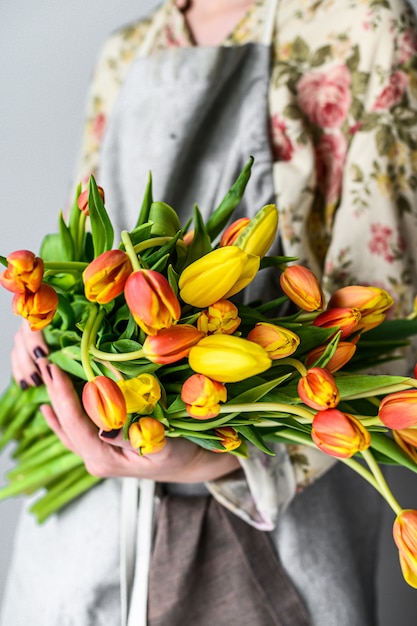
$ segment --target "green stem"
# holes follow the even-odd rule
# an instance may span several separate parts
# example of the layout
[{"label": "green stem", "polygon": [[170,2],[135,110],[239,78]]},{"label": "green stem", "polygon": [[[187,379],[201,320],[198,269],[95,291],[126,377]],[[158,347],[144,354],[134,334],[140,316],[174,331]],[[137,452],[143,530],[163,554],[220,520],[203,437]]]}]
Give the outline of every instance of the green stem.
[{"label": "green stem", "polygon": [[126,252],[130,260],[134,271],[142,269],[139,262],[138,257],[132,244],[128,231],[125,230],[121,232],[121,238],[123,243],[125,247]]},{"label": "green stem", "polygon": [[292,358],[290,357],[286,357],[288,358],[280,359],[279,361],[279,365],[292,365],[299,373],[302,377],[307,375],[307,368],[297,359]]},{"label": "green stem", "polygon": [[97,306],[90,306],[88,318],[82,335],[81,342],[81,362],[86,375],[88,381],[94,380],[95,375],[90,363],[89,348],[90,348],[91,336],[95,323],[98,313]]},{"label": "green stem", "polygon": [[389,385],[385,387],[375,388],[370,390],[361,392],[356,394],[351,394],[343,397],[343,401],[379,396],[397,392],[407,390],[416,385],[408,383],[399,383],[397,384]]},{"label": "green stem", "polygon": [[77,243],[76,241],[77,253],[80,257],[82,253],[84,248],[85,226],[87,218],[86,214],[83,211],[79,216],[78,224]]},{"label": "green stem", "polygon": [[[161,237],[155,237],[139,243],[134,246],[133,249],[136,254],[138,254],[144,250],[158,246],[162,246],[170,241],[174,238],[170,236]],[[181,239],[177,239],[177,245],[185,250],[188,250],[186,245]]]},{"label": "green stem", "polygon": [[367,450],[360,451],[363,457],[371,471],[378,485],[378,489],[387,502],[391,507],[397,516],[402,510],[402,508],[398,502],[394,497],[377,462],[375,460],[372,454],[368,448]]},{"label": "green stem", "polygon": [[94,358],[106,361],[113,362],[122,362],[134,360],[142,358],[145,356],[142,349],[140,350],[124,353],[115,353],[105,352],[98,349],[92,344],[89,349],[91,354]]},{"label": "green stem", "polygon": [[[254,402],[256,403],[233,404],[225,404],[220,407],[220,414],[226,414],[234,413],[238,414],[248,412],[254,412],[258,413],[263,412],[273,412],[286,413],[297,416],[308,421],[309,423],[313,420],[315,413],[304,407],[282,403],[264,402]],[[187,417],[188,415],[185,410],[174,413],[171,416],[173,420],[183,417]]]}]

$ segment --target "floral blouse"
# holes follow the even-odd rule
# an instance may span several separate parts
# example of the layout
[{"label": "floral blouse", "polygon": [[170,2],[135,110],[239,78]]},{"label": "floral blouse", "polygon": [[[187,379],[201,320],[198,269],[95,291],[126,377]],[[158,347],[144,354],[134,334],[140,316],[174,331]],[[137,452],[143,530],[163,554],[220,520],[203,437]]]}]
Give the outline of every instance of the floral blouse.
[{"label": "floral blouse", "polygon": [[[345,284],[372,284],[388,290],[395,299],[394,316],[411,312],[417,288],[417,32],[413,10],[401,0],[280,0],[276,17],[269,96],[271,142],[274,156],[274,180],[280,217],[280,234],[285,254],[297,257],[320,277],[327,295]],[[113,34],[105,45],[93,76],[83,143],[76,180],[86,182],[90,174],[97,171],[103,133],[127,71],[142,45],[150,23],[161,12],[161,7],[153,15]],[[318,451],[300,446],[289,446],[294,490],[302,488],[320,475],[333,462]],[[171,0],[167,18],[150,45],[149,55],[166,48],[195,45],[182,14]],[[257,0],[222,45],[233,46],[260,41],[263,23],[264,1]],[[249,521],[265,528],[271,527],[276,507],[271,486],[287,468],[284,463],[276,462],[270,467],[271,483],[265,487],[257,513],[249,513]],[[242,506],[243,492],[227,483],[212,485],[217,497]],[[259,457],[247,475],[249,481],[262,474],[269,459]]]}]

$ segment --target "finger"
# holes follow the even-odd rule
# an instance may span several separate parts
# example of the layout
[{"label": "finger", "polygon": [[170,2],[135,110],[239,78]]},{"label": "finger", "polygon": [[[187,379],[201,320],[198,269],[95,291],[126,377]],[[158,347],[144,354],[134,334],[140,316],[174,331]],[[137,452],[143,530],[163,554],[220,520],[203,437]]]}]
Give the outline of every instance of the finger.
[{"label": "finger", "polygon": [[32,349],[32,344],[27,342],[27,336],[23,324],[15,334],[13,348],[11,354],[12,373],[14,378],[24,389],[31,385],[39,386],[43,382],[34,360],[36,356],[35,353],[39,354],[39,350],[44,351],[42,347],[36,344],[44,344],[41,333],[36,333],[37,337],[32,338],[32,342],[37,345]]},{"label": "finger", "polygon": [[62,428],[57,417],[53,408],[49,405],[41,405],[40,409],[48,425],[51,429],[58,437],[67,448],[76,454],[76,450],[73,448],[72,443]]}]

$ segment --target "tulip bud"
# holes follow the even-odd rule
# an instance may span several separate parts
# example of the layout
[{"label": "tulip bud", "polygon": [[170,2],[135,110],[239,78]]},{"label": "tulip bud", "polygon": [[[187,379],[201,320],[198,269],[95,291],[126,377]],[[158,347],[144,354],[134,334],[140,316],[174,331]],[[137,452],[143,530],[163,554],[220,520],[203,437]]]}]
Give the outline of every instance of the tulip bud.
[{"label": "tulip bud", "polygon": [[233,245],[236,239],[244,228],[248,225],[250,221],[250,217],[243,217],[236,220],[226,228],[221,237],[219,245],[221,247]]},{"label": "tulip bud", "polygon": [[202,311],[197,320],[197,325],[198,329],[206,334],[233,334],[240,324],[241,320],[238,316],[238,307],[228,300],[221,300],[209,306],[207,310]]},{"label": "tulip bud", "polygon": [[214,429],[215,434],[220,438],[220,442],[226,450],[215,449],[212,451],[220,453],[225,452],[229,452],[238,448],[242,443],[237,432],[234,428],[230,427],[222,427]]},{"label": "tulip bud", "polygon": [[239,235],[233,243],[247,253],[253,255],[263,258],[273,243],[275,239],[278,226],[278,212],[277,208],[273,203],[265,206],[252,218],[247,226],[240,231]]},{"label": "tulip bud", "polygon": [[356,330],[369,330],[377,326],[383,322],[385,318],[385,313],[392,305],[394,301],[388,292],[382,289],[376,287],[351,285],[337,290],[332,296],[329,301],[328,308],[342,307],[355,308],[359,310],[361,314],[361,318],[357,326]]},{"label": "tulip bud", "polygon": [[161,397],[161,389],[158,381],[154,375],[144,373],[130,379],[116,381],[123,394],[126,404],[127,413],[132,413],[151,414]]},{"label": "tulip bud", "polygon": [[163,424],[154,418],[150,417],[141,417],[138,422],[133,422],[129,428],[128,434],[130,442],[133,448],[136,448],[142,454],[153,454],[160,451],[166,445],[165,430]]},{"label": "tulip bud", "polygon": [[[89,196],[89,189],[85,189],[79,196],[77,202],[79,210],[87,216],[89,215],[89,208],[88,204]],[[103,188],[97,185],[97,189],[101,198],[104,204],[105,197]]]},{"label": "tulip bud", "polygon": [[267,353],[262,347],[253,342],[231,335],[218,334],[206,336],[191,348],[189,355],[189,364],[191,369],[212,379],[223,383],[240,381],[265,371],[270,367],[272,362]]},{"label": "tulip bud", "polygon": [[336,407],[340,399],[340,395],[334,377],[326,368],[314,367],[307,371],[306,375],[300,378],[298,385],[298,393],[301,400],[308,406],[319,411]]},{"label": "tulip bud", "polygon": [[204,308],[218,301],[232,296],[248,285],[256,275],[260,264],[259,257],[249,255],[235,246],[226,246],[212,251],[187,266],[181,274],[179,280],[180,297],[187,303],[199,308]]},{"label": "tulip bud", "polygon": [[351,334],[356,328],[361,318],[361,314],[357,308],[338,307],[326,310],[318,315],[313,322],[313,325],[322,328],[334,328],[341,331],[341,339],[345,338]]},{"label": "tulip bud", "polygon": [[280,284],[283,291],[297,306],[306,311],[314,311],[323,309],[325,302],[324,296],[322,290],[316,277],[310,270],[303,266],[299,265],[294,265],[286,268],[282,273],[280,277]]},{"label": "tulip bud", "polygon": [[[356,346],[354,343],[350,342],[339,341],[336,347],[334,354],[326,364],[325,368],[332,373],[336,372],[344,366],[353,356],[356,350]],[[310,367],[322,356],[328,345],[323,345],[315,348],[309,352],[306,358],[306,367]]]},{"label": "tulip bud", "polygon": [[15,315],[19,315],[27,319],[31,330],[41,330],[47,326],[53,319],[58,306],[58,296],[55,290],[49,285],[42,283],[39,288],[34,294],[28,291],[24,293],[15,293],[12,302],[12,310]]},{"label": "tulip bud", "polygon": [[188,414],[195,419],[209,419],[218,415],[220,410],[220,406],[219,402],[226,402],[227,398],[227,391],[225,385],[200,374],[194,374],[187,379],[182,386],[181,399],[185,403]]},{"label": "tulip bud", "polygon": [[83,278],[86,298],[92,302],[96,302],[100,304],[106,304],[118,296],[123,292],[127,279],[133,271],[129,257],[123,250],[109,250],[96,257],[87,267],[83,273]]},{"label": "tulip bud", "polygon": [[315,416],[312,423],[311,437],[320,450],[332,456],[339,458],[349,458],[359,451],[367,449],[370,446],[371,440],[370,434],[357,418],[349,414],[343,413],[336,409],[326,409],[328,410],[319,411]]},{"label": "tulip bud", "polygon": [[0,275],[0,284],[9,291],[16,293],[23,293],[28,290],[33,293],[39,289],[43,277],[44,267],[43,260],[30,251],[26,250],[20,250],[13,252],[7,256],[8,266],[6,270]]},{"label": "tulip bud", "polygon": [[134,319],[140,328],[148,335],[154,335],[161,329],[170,327],[176,321],[181,317],[181,308],[177,298],[167,279],[158,272],[152,270],[140,269],[132,273],[126,281],[124,292],[126,301]]},{"label": "tulip bud", "polygon": [[84,409],[87,414],[97,427],[106,431],[122,428],[125,423],[127,416],[126,404],[124,396],[117,383],[111,379],[105,376],[98,376],[85,384],[82,393],[82,401]]},{"label": "tulip bud", "polygon": [[410,586],[417,588],[417,510],[405,509],[398,514],[393,525],[393,537],[396,545],[399,551],[400,564],[404,578]]},{"label": "tulip bud", "polygon": [[417,389],[411,389],[389,394],[380,401],[378,416],[382,423],[389,428],[395,430],[403,430],[417,425]]},{"label": "tulip bud", "polygon": [[160,329],[157,333],[146,338],[143,345],[143,352],[147,359],[154,363],[163,364],[173,363],[187,356],[192,346],[197,343],[206,335],[193,326],[186,324],[182,324],[173,326],[167,329]]},{"label": "tulip bud", "polygon": [[266,350],[269,357],[273,360],[284,358],[293,354],[297,349],[300,343],[300,338],[290,330],[270,323],[260,322],[248,333],[247,339],[256,343]]}]

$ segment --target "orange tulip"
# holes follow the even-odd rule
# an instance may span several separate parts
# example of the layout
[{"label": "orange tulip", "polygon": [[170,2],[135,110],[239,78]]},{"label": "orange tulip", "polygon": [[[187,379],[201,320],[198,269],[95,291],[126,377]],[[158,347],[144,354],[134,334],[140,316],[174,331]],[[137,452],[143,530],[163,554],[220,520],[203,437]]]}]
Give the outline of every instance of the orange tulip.
[{"label": "orange tulip", "polygon": [[336,409],[328,409],[323,411],[319,411],[314,417],[312,425],[311,437],[320,450],[332,456],[340,458],[349,458],[359,451],[367,449],[370,445],[371,439],[370,435],[366,428],[353,416],[342,412]]},{"label": "orange tulip", "polygon": [[393,438],[397,444],[407,455],[412,461],[417,464],[417,429],[409,428],[410,429],[396,430],[392,431]]},{"label": "orange tulip", "polygon": [[335,331],[341,330],[341,339],[345,338],[351,334],[356,328],[361,318],[361,314],[359,310],[355,308],[341,307],[336,307],[326,310],[318,315],[313,322],[314,326],[325,328],[335,328]]},{"label": "orange tulip", "polygon": [[239,235],[242,230],[249,224],[251,218],[245,217],[236,220],[226,228],[221,237],[220,242],[220,247],[233,245],[234,242]]},{"label": "orange tulip", "polygon": [[100,304],[106,304],[115,298],[123,292],[127,279],[133,271],[129,257],[123,250],[109,250],[95,258],[87,267],[83,273],[83,278],[86,298],[92,302],[96,302]]},{"label": "orange tulip", "polygon": [[123,393],[115,381],[105,376],[98,376],[85,384],[82,393],[82,401],[85,411],[92,421],[101,429],[107,431],[122,428],[125,423],[127,416],[126,402]]},{"label": "orange tulip", "polygon": [[[77,203],[80,210],[82,212],[87,216],[89,215],[89,209],[88,205],[89,191],[90,190],[86,189],[79,195]],[[103,187],[97,186],[97,189],[102,200],[104,202],[105,199]]]},{"label": "orange tulip", "polygon": [[405,509],[398,514],[393,525],[393,537],[399,552],[400,564],[404,578],[410,586],[417,588],[417,510]]},{"label": "orange tulip", "polygon": [[214,452],[229,452],[238,448],[242,443],[237,432],[234,428],[230,427],[222,427],[214,429],[215,434],[220,437],[220,442],[226,450],[215,449]]},{"label": "orange tulip", "polygon": [[313,311],[320,310],[324,308],[325,301],[323,293],[319,283],[315,275],[306,267],[299,265],[294,265],[286,268],[282,273],[280,277],[280,284],[283,291],[297,306],[306,311]]},{"label": "orange tulip", "polygon": [[197,321],[197,328],[206,334],[216,334],[220,333],[225,334],[233,334],[235,330],[239,327],[241,320],[238,315],[238,308],[230,300],[220,300],[209,306],[206,310],[202,311]]},{"label": "orange tulip", "polygon": [[332,296],[329,301],[328,308],[342,307],[355,308],[359,310],[361,314],[361,318],[357,326],[356,330],[369,330],[379,325],[384,321],[386,312],[392,305],[394,301],[390,294],[386,291],[376,287],[351,285],[337,290]]},{"label": "orange tulip", "polygon": [[189,354],[191,348],[206,335],[193,326],[185,324],[172,326],[173,327],[159,330],[156,334],[148,336],[145,340],[143,346],[144,355],[152,362],[160,364],[166,364],[173,363],[185,357]]},{"label": "orange tulip", "polygon": [[[333,355],[324,367],[332,373],[333,373],[342,368],[353,356],[356,350],[356,345],[351,342],[339,341]],[[309,352],[306,358],[306,367],[310,367],[317,361],[327,348],[327,345],[323,345],[315,348]]]},{"label": "orange tulip", "polygon": [[314,367],[308,370],[306,375],[300,378],[298,385],[298,394],[302,401],[308,406],[319,411],[336,407],[340,399],[340,394],[333,376],[326,368]]},{"label": "orange tulip", "polygon": [[24,317],[28,322],[31,330],[41,330],[47,326],[53,319],[58,306],[58,296],[55,290],[49,285],[42,283],[39,288],[34,294],[28,291],[24,293],[15,293],[12,302],[12,309],[14,314]]},{"label": "orange tulip", "polygon": [[165,430],[163,424],[154,418],[150,417],[141,417],[138,422],[135,422],[130,425],[128,434],[131,445],[135,448],[139,450],[140,454],[153,454],[160,451],[166,445]]},{"label": "orange tulip", "polygon": [[152,270],[140,269],[132,273],[129,277],[126,282],[124,291],[127,304],[131,312],[134,319],[140,328],[148,335],[154,335],[161,329],[166,328],[170,328],[172,324],[180,318],[181,314],[181,308],[178,300],[174,292],[167,279],[158,272]]},{"label": "orange tulip", "polygon": [[220,410],[220,402],[225,402],[227,399],[227,391],[225,385],[201,374],[194,374],[187,379],[182,386],[181,397],[186,406],[187,413],[192,417],[196,419],[207,419],[212,418],[218,415]]},{"label": "orange tulip", "polygon": [[30,251],[26,250],[20,250],[13,252],[7,256],[8,266],[6,270],[0,275],[0,284],[9,291],[17,293],[23,293],[27,290],[33,293],[39,289],[43,277],[44,267],[43,260]]},{"label": "orange tulip", "polygon": [[259,322],[248,334],[247,339],[256,343],[264,349],[272,360],[275,360],[287,357],[295,352],[300,343],[300,338],[289,329],[264,322]]},{"label": "orange tulip", "polygon": [[378,417],[384,425],[391,429],[400,430],[407,429],[417,425],[417,389],[411,389],[390,394],[384,397],[381,401],[378,412]]}]

